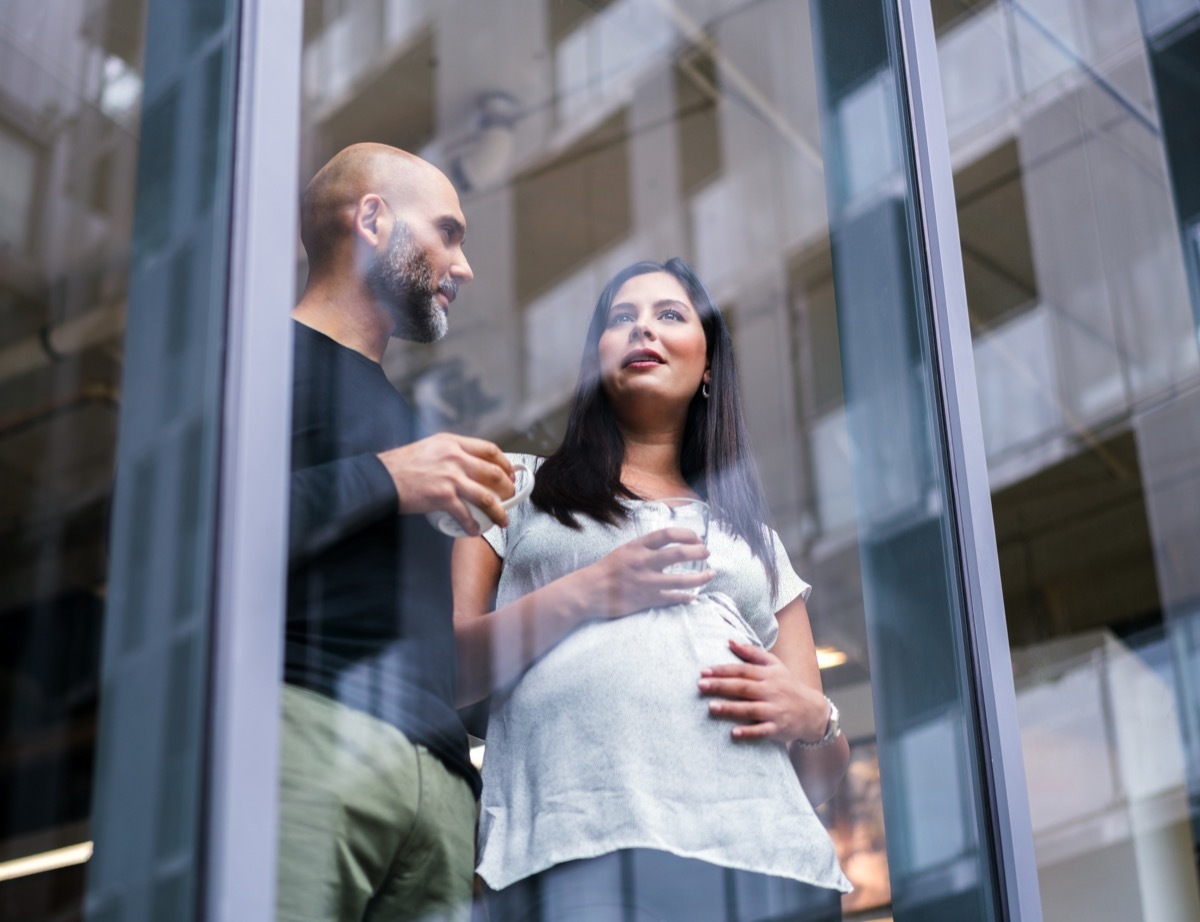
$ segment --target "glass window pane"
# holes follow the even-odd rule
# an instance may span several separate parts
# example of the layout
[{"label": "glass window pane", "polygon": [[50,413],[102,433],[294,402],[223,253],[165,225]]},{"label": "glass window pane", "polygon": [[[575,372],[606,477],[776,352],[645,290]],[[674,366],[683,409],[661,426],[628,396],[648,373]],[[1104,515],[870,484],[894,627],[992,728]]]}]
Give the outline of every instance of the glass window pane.
[{"label": "glass window pane", "polygon": [[[1185,920],[1200,914],[1196,853],[1198,821],[1197,581],[1200,411],[1196,253],[1188,238],[1200,210],[1195,119],[1200,11],[1193,2],[1064,3],[996,4],[946,23],[939,37],[977,375],[1043,909],[1046,919]],[[1001,101],[991,89],[1018,73]]]},{"label": "glass window pane", "polygon": [[[295,344],[290,565],[281,783],[281,905],[284,915],[332,898],[351,919],[400,899],[473,902],[496,918],[576,918],[580,905],[695,919],[990,919],[998,916],[958,563],[933,367],[894,10],[878,2],[476,0],[451,4],[352,2],[309,5],[303,63],[301,173],[305,180]],[[412,459],[435,430],[500,447],[537,469],[535,494],[510,510],[507,530],[460,544],[452,574],[448,544],[421,514],[454,505],[426,490]],[[635,514],[673,491],[706,496],[716,513],[707,535],[717,578],[694,600],[613,601],[598,590],[637,538]],[[739,661],[727,642],[740,637],[774,649],[790,699],[773,742],[738,741],[698,688],[702,667]],[[722,490],[728,474],[683,435],[688,405],[700,419],[738,402],[746,432],[730,439],[761,475],[762,517]],[[720,359],[707,355],[716,330],[689,340],[710,312],[700,294],[641,295],[677,275],[635,272],[587,341],[590,314],[609,281],[634,262],[674,256],[692,263],[729,331]],[[571,411],[601,399],[621,451],[579,532],[551,515],[555,463],[539,461],[581,433],[559,487],[569,510],[585,496],[598,426]],[[457,891],[436,871],[401,891],[417,764],[421,782],[447,786],[442,804],[415,820],[460,877]],[[1030,245],[1020,254],[984,252],[995,318],[1026,311]],[[779,539],[779,597],[751,549],[763,517]],[[819,737],[828,724],[820,687],[839,705],[845,741],[812,754],[788,743]],[[474,768],[483,765],[479,876],[471,888]],[[624,335],[665,353],[602,364]],[[647,467],[637,434],[642,426],[669,449],[664,467]],[[362,142],[401,146],[425,160],[414,163]],[[628,492],[609,525],[598,522],[623,485]],[[814,588],[801,607],[792,571]],[[462,251],[453,222],[468,224]]]},{"label": "glass window pane", "polygon": [[187,5],[109,0],[74,3],[16,1],[0,11],[0,485],[0,916],[14,919],[110,919],[191,919],[196,905],[215,467],[219,412],[235,4],[221,1]]}]

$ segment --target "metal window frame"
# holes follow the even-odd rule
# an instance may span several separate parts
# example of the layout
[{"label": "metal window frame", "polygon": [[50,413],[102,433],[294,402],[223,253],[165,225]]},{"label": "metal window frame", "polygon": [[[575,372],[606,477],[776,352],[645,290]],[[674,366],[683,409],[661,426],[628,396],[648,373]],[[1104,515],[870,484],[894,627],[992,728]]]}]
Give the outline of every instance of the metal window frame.
[{"label": "metal window frame", "polygon": [[205,874],[201,897],[201,917],[211,920],[268,920],[275,916],[282,628],[285,596],[287,489],[291,387],[290,309],[294,296],[302,35],[302,11],[285,0],[241,0],[227,326],[217,531],[216,592],[214,605],[204,843]]},{"label": "metal window frame", "polygon": [[909,129],[917,176],[917,199],[931,305],[937,363],[963,581],[966,599],[970,650],[985,757],[988,804],[1004,918],[1018,922],[1042,922],[1042,912],[1002,590],[966,294],[952,169],[931,3],[927,0],[898,0],[904,77],[910,117]]}]

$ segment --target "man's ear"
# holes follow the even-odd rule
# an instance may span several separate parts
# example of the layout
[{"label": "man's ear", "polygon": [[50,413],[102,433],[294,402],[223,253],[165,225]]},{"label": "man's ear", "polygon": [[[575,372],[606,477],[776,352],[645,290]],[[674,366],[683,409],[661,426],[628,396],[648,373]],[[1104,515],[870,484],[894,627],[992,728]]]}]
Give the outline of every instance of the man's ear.
[{"label": "man's ear", "polygon": [[377,247],[383,237],[384,201],[380,196],[374,193],[367,193],[359,199],[355,210],[353,227],[354,233],[372,248]]}]

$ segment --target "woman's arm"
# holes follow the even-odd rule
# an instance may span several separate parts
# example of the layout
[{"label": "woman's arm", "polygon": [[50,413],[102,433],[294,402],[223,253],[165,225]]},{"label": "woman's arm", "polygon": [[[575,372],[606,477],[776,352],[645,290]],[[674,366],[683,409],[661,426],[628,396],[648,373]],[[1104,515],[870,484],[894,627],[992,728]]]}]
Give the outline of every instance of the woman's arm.
[{"label": "woman's arm", "polygon": [[710,581],[714,572],[667,574],[662,569],[674,563],[706,559],[709,552],[690,529],[670,527],[630,541],[590,566],[575,571],[528,594],[501,609],[491,610],[503,563],[483,538],[457,539],[452,558],[454,626],[458,655],[458,705],[462,706],[477,701],[519,677],[529,665],[579,625],[590,619],[620,617],[637,611],[689,601],[690,591]]},{"label": "woman's arm", "polygon": [[749,644],[730,642],[731,650],[744,662],[710,667],[702,671],[699,689],[711,697],[710,710],[714,716],[739,722],[730,731],[736,739],[777,739],[788,744],[790,758],[808,798],[815,806],[833,796],[849,765],[849,746],[843,734],[819,749],[807,749],[794,744],[798,741],[817,741],[825,734],[830,714],[823,690],[806,605],[800,596],[777,613],[779,635],[770,652]]},{"label": "woman's arm", "polygon": [[498,612],[492,610],[503,561],[482,537],[455,540],[452,557],[453,613],[457,655],[457,705],[462,706],[480,700],[518,675],[541,654],[586,619],[584,604],[571,580],[560,580],[522,598]]}]

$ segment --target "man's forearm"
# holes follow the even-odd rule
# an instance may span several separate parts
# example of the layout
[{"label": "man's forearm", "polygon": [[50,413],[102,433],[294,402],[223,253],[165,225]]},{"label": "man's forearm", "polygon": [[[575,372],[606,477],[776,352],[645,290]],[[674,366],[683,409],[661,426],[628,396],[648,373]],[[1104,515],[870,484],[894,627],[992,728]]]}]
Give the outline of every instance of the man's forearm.
[{"label": "man's forearm", "polygon": [[400,507],[394,486],[383,465],[372,455],[360,455],[294,471],[291,475],[289,550],[292,564],[318,553],[369,522],[396,511]]}]

